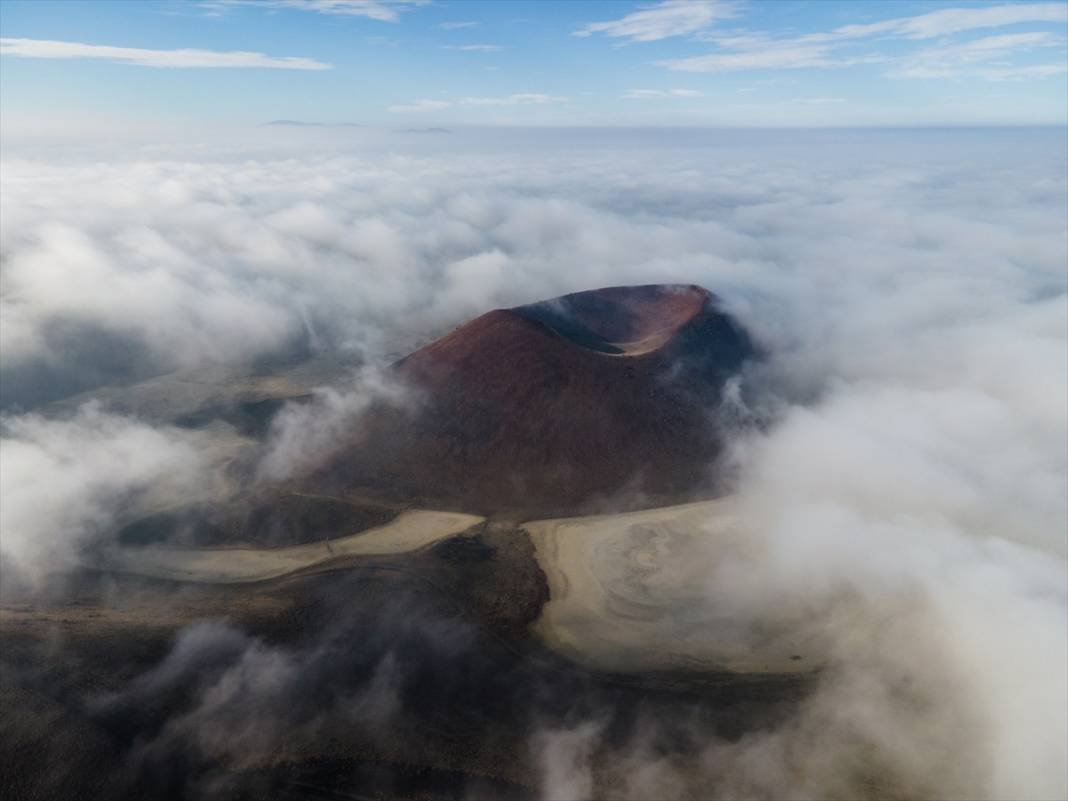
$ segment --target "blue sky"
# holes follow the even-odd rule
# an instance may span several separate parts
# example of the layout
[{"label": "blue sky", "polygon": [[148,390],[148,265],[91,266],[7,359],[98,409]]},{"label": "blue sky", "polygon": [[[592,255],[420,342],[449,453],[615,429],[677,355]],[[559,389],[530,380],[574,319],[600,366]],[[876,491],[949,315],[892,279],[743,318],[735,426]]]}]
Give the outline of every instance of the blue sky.
[{"label": "blue sky", "polygon": [[393,126],[473,125],[838,126],[1065,124],[1068,120],[1068,4],[1061,2],[815,2],[704,0],[685,2],[465,2],[458,0],[248,0],[73,2],[3,0],[0,4],[2,43],[0,102],[5,128],[27,131],[147,124],[255,124],[277,119]]}]

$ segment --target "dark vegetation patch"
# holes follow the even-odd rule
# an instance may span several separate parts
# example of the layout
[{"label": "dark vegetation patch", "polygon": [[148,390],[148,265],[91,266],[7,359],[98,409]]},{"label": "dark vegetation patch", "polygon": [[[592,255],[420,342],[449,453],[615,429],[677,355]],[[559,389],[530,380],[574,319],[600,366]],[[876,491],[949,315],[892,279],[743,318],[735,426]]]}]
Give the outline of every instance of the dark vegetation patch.
[{"label": "dark vegetation patch", "polygon": [[800,682],[689,682],[668,676],[622,677],[589,673],[545,651],[527,633],[548,595],[528,537],[508,525],[484,524],[455,541],[401,556],[339,560],[284,579],[251,585],[203,586],[85,574],[64,600],[38,607],[8,605],[0,619],[0,655],[5,725],[0,736],[0,795],[6,799],[428,798],[527,798],[536,794],[540,771],[532,739],[545,728],[568,728],[592,719],[604,721],[604,759],[654,721],[653,748],[667,755],[693,753],[703,736],[735,737],[780,718],[804,690]]}]

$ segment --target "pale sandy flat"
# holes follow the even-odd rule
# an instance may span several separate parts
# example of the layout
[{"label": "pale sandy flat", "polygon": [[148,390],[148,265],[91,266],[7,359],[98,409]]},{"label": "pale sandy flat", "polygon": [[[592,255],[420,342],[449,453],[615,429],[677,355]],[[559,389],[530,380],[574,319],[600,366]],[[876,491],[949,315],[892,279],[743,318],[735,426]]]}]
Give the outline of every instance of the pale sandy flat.
[{"label": "pale sandy flat", "polygon": [[534,630],[553,649],[572,660],[599,669],[615,671],[675,670],[724,671],[739,673],[795,673],[814,669],[812,649],[790,631],[758,629],[743,609],[716,604],[716,573],[730,568],[731,560],[747,559],[753,543],[741,526],[734,498],[721,499],[621,514],[534,521],[523,525],[534,540],[538,562],[548,578],[550,597]]},{"label": "pale sandy flat", "polygon": [[340,556],[397,554],[413,551],[454,535],[484,520],[478,516],[448,512],[426,511],[409,511],[401,514],[390,523],[341,538],[289,547],[256,549],[250,548],[170,548],[150,546],[118,548],[109,554],[103,565],[108,569],[158,578],[198,583],[241,583],[275,578]]}]

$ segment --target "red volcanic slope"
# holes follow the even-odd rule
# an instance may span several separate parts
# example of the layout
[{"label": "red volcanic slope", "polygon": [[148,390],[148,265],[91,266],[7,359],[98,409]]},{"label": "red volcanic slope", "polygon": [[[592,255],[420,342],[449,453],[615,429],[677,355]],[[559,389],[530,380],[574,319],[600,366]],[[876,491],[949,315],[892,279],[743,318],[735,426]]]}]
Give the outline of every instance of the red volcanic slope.
[{"label": "red volcanic slope", "polygon": [[754,352],[747,336],[706,290],[693,286],[616,287],[579,293],[536,304],[489,312],[401,360],[393,368],[397,376],[417,390],[417,409],[380,408],[367,415],[354,435],[316,475],[341,489],[363,487],[414,503],[446,505],[487,512],[574,513],[625,493],[634,504],[675,498],[708,482],[708,468],[721,446],[711,418],[723,384]]}]

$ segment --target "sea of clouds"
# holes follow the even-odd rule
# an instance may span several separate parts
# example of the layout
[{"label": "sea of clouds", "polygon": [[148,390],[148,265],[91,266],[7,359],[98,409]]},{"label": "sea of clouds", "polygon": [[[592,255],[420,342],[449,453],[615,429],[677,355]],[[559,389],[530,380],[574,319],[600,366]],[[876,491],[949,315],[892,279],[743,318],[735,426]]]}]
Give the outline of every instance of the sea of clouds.
[{"label": "sea of clouds", "polygon": [[[85,545],[105,536],[118,502],[159,484],[201,481],[203,444],[188,432],[89,408],[56,420],[47,403],[72,394],[178,370],[342,349],[374,362],[397,332],[440,330],[491,308],[610,284],[695,282],[717,293],[770,354],[749,377],[771,426],[739,434],[734,454],[753,547],[724,575],[708,575],[708,601],[760,629],[785,623],[811,629],[824,645],[827,668],[816,693],[787,725],[732,743],[709,741],[696,769],[660,764],[637,743],[614,762],[636,797],[684,795],[700,788],[720,797],[858,797],[900,787],[919,797],[1043,799],[1068,796],[1068,153],[1065,130],[812,132],[457,132],[435,136],[252,132],[250,143],[54,152],[5,148],[2,189],[2,540],[4,562],[32,573],[71,563]],[[595,785],[588,756],[601,748],[594,724],[539,735],[533,746],[545,759],[545,798],[587,797]]]}]

